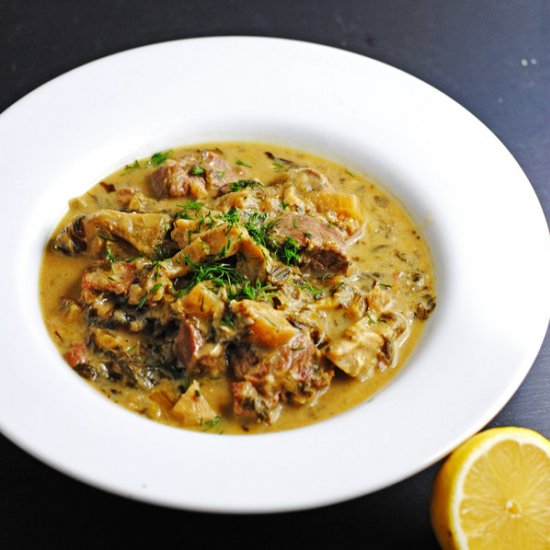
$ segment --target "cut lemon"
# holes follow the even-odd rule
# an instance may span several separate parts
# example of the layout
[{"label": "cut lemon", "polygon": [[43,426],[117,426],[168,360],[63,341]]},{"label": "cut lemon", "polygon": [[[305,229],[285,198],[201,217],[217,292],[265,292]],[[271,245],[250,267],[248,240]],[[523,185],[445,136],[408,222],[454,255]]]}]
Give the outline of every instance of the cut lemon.
[{"label": "cut lemon", "polygon": [[550,441],[537,432],[525,428],[505,427],[488,429],[474,436],[456,449],[442,465],[434,482],[431,504],[431,519],[436,536],[443,549],[494,550],[527,550],[550,549]]}]

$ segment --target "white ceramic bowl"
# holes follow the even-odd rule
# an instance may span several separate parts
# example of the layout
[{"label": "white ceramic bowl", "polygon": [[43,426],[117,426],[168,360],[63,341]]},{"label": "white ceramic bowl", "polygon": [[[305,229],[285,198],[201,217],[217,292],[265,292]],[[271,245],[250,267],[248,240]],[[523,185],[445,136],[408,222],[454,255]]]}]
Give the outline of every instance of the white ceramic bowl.
[{"label": "white ceramic bowl", "polygon": [[[28,452],[61,471],[93,485],[140,500],[188,509],[233,512],[256,512],[294,510],[337,502],[387,486],[429,466],[487,423],[507,401],[525,377],[539,349],[548,323],[550,267],[548,230],[539,203],[520,167],[493,134],[468,112],[440,92],[405,73],[365,57],[322,46],[279,39],[224,37],[178,41],[141,48],[96,61],[50,82],[19,101],[0,117],[2,209],[0,238],[5,255],[0,286],[2,357],[0,365],[0,424],[3,433]],[[424,227],[434,253],[438,282],[438,306],[417,349],[401,373],[372,400],[330,420],[302,429],[266,435],[230,436],[195,433],[160,425],[129,412],[96,393],[65,364],[45,331],[38,302],[38,276],[43,246],[69,200],[123,164],[165,148],[213,140],[249,140],[288,144],[337,161],[372,177],[403,200]]]}]

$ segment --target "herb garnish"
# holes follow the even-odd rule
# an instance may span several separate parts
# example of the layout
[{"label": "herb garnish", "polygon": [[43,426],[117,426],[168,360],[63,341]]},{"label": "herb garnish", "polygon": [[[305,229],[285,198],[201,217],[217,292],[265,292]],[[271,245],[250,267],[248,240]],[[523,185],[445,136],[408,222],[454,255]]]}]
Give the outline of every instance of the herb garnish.
[{"label": "herb garnish", "polygon": [[136,159],[133,163],[125,165],[124,168],[125,171],[129,171],[141,168],[141,166],[138,160]]},{"label": "herb garnish", "polygon": [[232,286],[243,282],[245,278],[242,274],[238,273],[234,267],[227,263],[221,262],[212,262],[196,263],[191,260],[187,254],[182,253],[181,255],[189,266],[191,266],[191,280],[185,287],[177,292],[175,296],[179,297],[188,293],[199,283],[203,281],[210,281],[217,287],[227,286]]},{"label": "herb garnish", "polygon": [[111,248],[107,245],[106,244],[105,251],[106,257],[109,262],[111,263],[115,263],[118,261],[110,249]]},{"label": "herb garnish", "polygon": [[314,299],[316,300],[320,298],[323,294],[323,289],[321,288],[315,287],[309,282],[304,282],[302,283],[297,285],[298,287],[311,293]]},{"label": "herb garnish", "polygon": [[299,244],[291,237],[287,237],[283,243],[276,251],[277,256],[281,261],[287,265],[294,265],[300,262],[300,258],[298,253],[300,248]]},{"label": "herb garnish", "polygon": [[142,296],[141,297],[136,307],[136,309],[140,309],[144,306],[146,302],[148,297],[153,295],[163,286],[162,283],[157,283],[147,292]]},{"label": "herb garnish", "polygon": [[249,215],[248,221],[244,223],[245,228],[247,229],[252,239],[260,245],[272,250],[276,249],[277,246],[270,233],[279,222],[279,220],[271,220],[266,222],[267,213],[254,212]]},{"label": "herb garnish", "polygon": [[212,419],[204,420],[202,417],[200,420],[200,425],[204,431],[208,430],[214,427],[220,422],[222,418],[220,415],[216,415]]},{"label": "herb garnish", "polygon": [[231,207],[229,211],[220,215],[220,219],[224,221],[228,224],[228,232],[234,225],[240,221],[240,216],[238,212],[235,207]]},{"label": "herb garnish", "polygon": [[241,190],[247,187],[254,188],[264,185],[258,180],[250,179],[245,180],[241,179],[229,185],[230,192],[236,192]]},{"label": "herb garnish", "polygon": [[229,299],[239,299],[262,300],[267,298],[272,294],[276,292],[277,288],[267,283],[262,283],[259,279],[252,285],[246,278],[241,287],[230,292]]},{"label": "herb garnish", "polygon": [[245,167],[252,168],[252,166],[251,165],[246,163],[241,160],[237,159],[235,162],[237,165]]},{"label": "herb garnish", "polygon": [[148,163],[152,166],[158,166],[164,163],[168,158],[172,151],[170,150],[166,150],[168,151],[161,152],[157,152],[152,155]]},{"label": "herb garnish", "polygon": [[194,165],[189,171],[188,174],[194,176],[200,176],[205,174],[205,170],[199,166],[198,165]]},{"label": "herb garnish", "polygon": [[193,211],[196,216],[200,211],[202,209],[206,207],[198,201],[194,199],[191,199],[184,204],[178,204],[177,206],[182,209],[182,212],[177,212],[175,216],[176,218],[180,218],[189,220],[190,219],[189,211]]}]

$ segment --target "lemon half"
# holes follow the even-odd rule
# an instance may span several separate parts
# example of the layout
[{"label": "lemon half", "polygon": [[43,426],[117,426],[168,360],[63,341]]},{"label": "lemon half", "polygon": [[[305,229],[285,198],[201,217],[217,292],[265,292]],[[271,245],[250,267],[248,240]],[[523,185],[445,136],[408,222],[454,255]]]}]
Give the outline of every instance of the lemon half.
[{"label": "lemon half", "polygon": [[489,429],[477,434],[457,448],[446,460],[435,478],[431,502],[431,519],[436,536],[443,549],[494,550],[550,549],[550,441],[535,431],[526,428],[505,427]]}]

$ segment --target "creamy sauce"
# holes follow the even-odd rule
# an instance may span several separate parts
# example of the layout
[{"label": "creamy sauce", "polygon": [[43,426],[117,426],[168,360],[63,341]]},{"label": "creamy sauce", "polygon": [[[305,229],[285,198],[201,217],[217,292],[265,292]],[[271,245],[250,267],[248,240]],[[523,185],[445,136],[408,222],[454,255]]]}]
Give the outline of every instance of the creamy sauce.
[{"label": "creamy sauce", "polygon": [[[425,321],[435,304],[434,270],[428,246],[419,229],[400,203],[366,178],[330,161],[288,148],[256,143],[218,143],[201,145],[201,149],[220,149],[229,165],[238,167],[243,178],[255,178],[267,185],[279,177],[284,166],[276,159],[285,159],[314,169],[325,175],[337,192],[354,194],[358,199],[365,221],[362,236],[348,248],[348,254],[352,262],[351,272],[370,276],[382,290],[387,289],[392,295],[391,310],[404,320],[404,331],[396,340],[391,363],[379,367],[367,377],[352,377],[337,368],[331,384],[310,402],[303,405],[285,404],[275,423],[250,422],[232,414],[231,378],[224,375],[200,377],[201,393],[221,419],[186,428],[225,434],[259,433],[300,427],[332,417],[366,401],[398,372],[417,343],[425,325]],[[61,354],[66,355],[75,342],[90,340],[88,323],[80,308],[82,274],[93,259],[82,255],[68,256],[53,248],[51,242],[45,250],[40,282],[41,305],[47,329]],[[143,159],[113,173],[80,197],[70,201],[69,210],[55,231],[55,236],[77,216],[113,206],[117,190],[124,188],[134,188],[142,191],[146,197],[152,197],[149,176],[155,168],[149,159]],[[150,391],[157,392],[157,400],[151,399],[150,392],[138,387],[124,387],[115,381],[99,377],[89,383],[117,403],[154,420],[180,427],[182,423],[170,415],[168,409],[181,393],[181,380],[164,379]],[[327,304],[328,333],[331,338],[353,324],[362,313],[351,314],[347,307],[335,307]],[[172,209],[186,202],[186,198],[163,198],[161,203]],[[128,349],[139,345],[140,333],[127,333]],[[169,151],[168,156],[174,159],[191,149],[187,147]],[[382,320],[373,318],[372,327],[375,331]],[[168,405],[164,402],[166,395],[173,401]],[[315,286],[314,276],[308,279]]]}]

